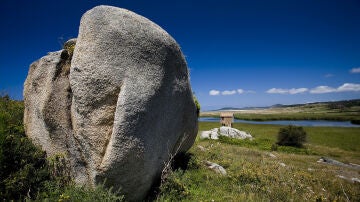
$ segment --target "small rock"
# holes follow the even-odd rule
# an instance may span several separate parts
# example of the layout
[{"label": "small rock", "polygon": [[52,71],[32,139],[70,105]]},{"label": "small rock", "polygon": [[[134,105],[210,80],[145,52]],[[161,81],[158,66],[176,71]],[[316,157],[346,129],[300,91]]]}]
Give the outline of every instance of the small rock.
[{"label": "small rock", "polygon": [[314,192],[311,187],[307,187],[308,190],[313,194],[314,194]]},{"label": "small rock", "polygon": [[351,168],[354,169],[360,170],[360,165],[359,165],[352,163],[347,164],[330,158],[324,157],[322,157],[316,162],[321,163],[325,163],[338,166]]},{"label": "small rock", "polygon": [[360,179],[358,178],[353,177],[353,178],[340,175],[336,175],[336,177],[340,178],[352,183],[357,183],[355,184],[360,183]]},{"label": "small rock", "polygon": [[196,147],[202,151],[206,151],[207,149],[204,147],[200,145],[199,145]]},{"label": "small rock", "polygon": [[315,169],[311,168],[306,169],[311,172],[314,171],[314,170]]},{"label": "small rock", "polygon": [[273,154],[272,153],[268,153],[268,156],[272,158],[276,158],[278,157]]},{"label": "small rock", "polygon": [[360,179],[358,178],[351,178],[351,181],[354,183],[358,183],[359,184],[360,183]]},{"label": "small rock", "polygon": [[286,164],[282,163],[279,163],[280,166],[285,167],[286,167]]},{"label": "small rock", "polygon": [[353,163],[349,163],[349,165],[357,169],[360,169],[360,165],[358,164]]},{"label": "small rock", "polygon": [[336,175],[336,177],[347,180],[348,179],[344,176],[340,175]]},{"label": "small rock", "polygon": [[205,165],[210,169],[216,172],[217,173],[224,175],[227,175],[227,173],[225,169],[221,166],[215,163],[209,161],[205,161]]}]

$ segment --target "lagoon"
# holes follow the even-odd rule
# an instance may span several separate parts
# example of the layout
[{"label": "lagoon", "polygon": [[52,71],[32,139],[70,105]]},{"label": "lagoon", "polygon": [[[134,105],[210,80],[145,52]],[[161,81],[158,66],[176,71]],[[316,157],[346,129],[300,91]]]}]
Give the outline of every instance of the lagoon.
[{"label": "lagoon", "polygon": [[[319,127],[317,126],[330,127],[360,127],[360,125],[354,124],[353,124],[349,121],[337,121],[317,120],[286,120],[266,121],[252,121],[244,120],[234,119],[234,122],[237,123],[257,124],[278,125],[286,125],[307,126],[314,126]],[[199,117],[199,122],[220,122],[220,118],[218,117]]]}]

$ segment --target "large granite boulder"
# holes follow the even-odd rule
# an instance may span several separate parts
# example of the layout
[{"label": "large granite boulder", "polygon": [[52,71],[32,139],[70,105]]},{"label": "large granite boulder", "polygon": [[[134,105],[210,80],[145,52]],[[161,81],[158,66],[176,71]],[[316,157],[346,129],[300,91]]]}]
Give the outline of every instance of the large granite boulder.
[{"label": "large granite boulder", "polygon": [[[78,184],[94,184],[106,181],[106,185],[113,186],[116,191],[119,187],[129,200],[134,201],[143,199],[153,184],[158,179],[165,164],[174,153],[187,151],[192,145],[197,133],[197,116],[191,90],[186,62],[176,41],[160,27],[149,20],[130,11],[110,6],[97,6],[84,14],[81,20],[79,32],[72,58],[67,58],[61,53],[67,50],[49,54],[31,65],[24,89],[25,107],[25,122],[27,135],[40,145],[51,155],[59,152],[66,153],[70,159],[73,177]],[[62,65],[66,59],[66,68]],[[70,72],[67,70],[71,61]]]}]

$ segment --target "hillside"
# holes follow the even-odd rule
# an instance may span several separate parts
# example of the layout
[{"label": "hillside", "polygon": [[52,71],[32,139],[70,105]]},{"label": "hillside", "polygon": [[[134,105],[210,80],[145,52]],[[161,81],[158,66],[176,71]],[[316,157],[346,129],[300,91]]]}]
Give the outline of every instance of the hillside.
[{"label": "hillside", "polygon": [[[276,105],[271,107],[259,109],[228,110],[234,112],[234,117],[238,119],[249,120],[256,120],[260,121],[271,120],[331,120],[348,121],[352,121],[356,124],[359,120],[360,114],[360,100],[359,99],[355,100],[348,100],[332,102],[321,102],[304,104],[288,105]],[[221,111],[210,111],[208,112],[201,112],[200,116],[219,116]]]}]

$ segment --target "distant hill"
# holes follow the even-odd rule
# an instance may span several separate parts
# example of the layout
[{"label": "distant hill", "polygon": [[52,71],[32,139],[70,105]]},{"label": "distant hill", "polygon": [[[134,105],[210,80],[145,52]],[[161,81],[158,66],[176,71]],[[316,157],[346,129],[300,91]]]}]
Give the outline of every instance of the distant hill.
[{"label": "distant hill", "polygon": [[360,99],[355,99],[351,100],[347,100],[335,101],[322,102],[318,102],[302,104],[284,105],[275,105],[273,106],[280,107],[300,107],[305,106],[310,107],[308,106],[328,105],[326,106],[333,109],[340,108],[347,108],[356,106],[360,106]]},{"label": "distant hill", "polygon": [[332,101],[324,102],[317,102],[301,104],[293,104],[289,105],[277,104],[271,106],[261,107],[244,107],[242,108],[226,107],[215,110],[210,110],[213,111],[228,111],[235,110],[233,111],[240,110],[256,110],[261,109],[278,108],[297,107],[314,107],[320,105],[327,105],[328,108],[335,109],[350,108],[348,107],[360,106],[360,99],[355,99],[351,100]]},{"label": "distant hill", "polygon": [[229,111],[244,110],[250,110],[263,109],[267,109],[272,107],[249,107],[237,108],[229,107],[225,107],[223,108],[218,109],[214,110],[210,110],[213,111]]}]

